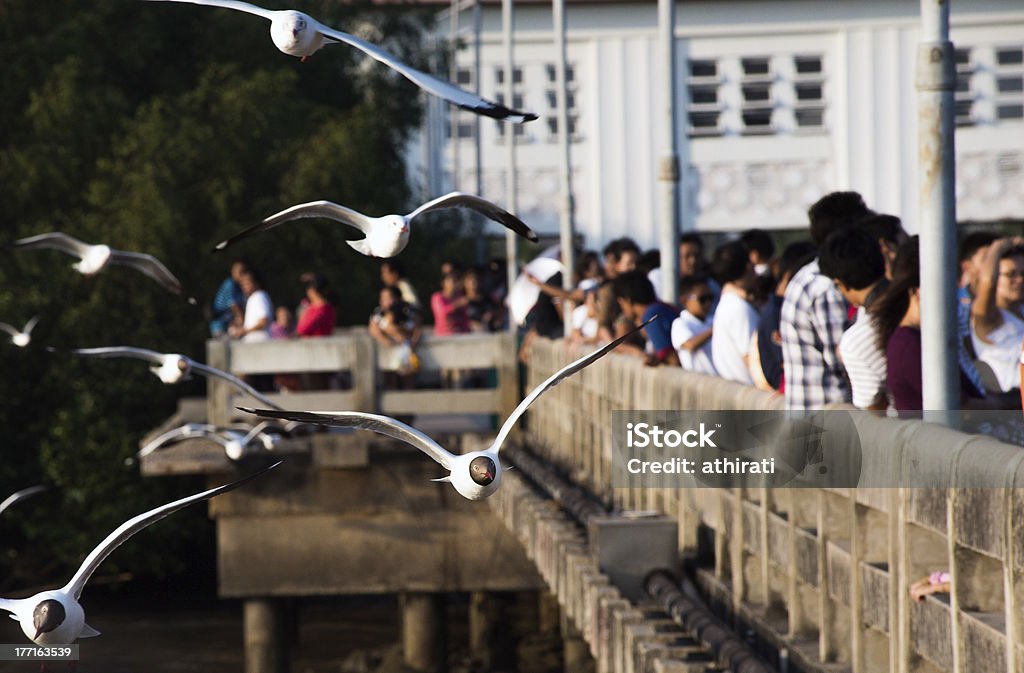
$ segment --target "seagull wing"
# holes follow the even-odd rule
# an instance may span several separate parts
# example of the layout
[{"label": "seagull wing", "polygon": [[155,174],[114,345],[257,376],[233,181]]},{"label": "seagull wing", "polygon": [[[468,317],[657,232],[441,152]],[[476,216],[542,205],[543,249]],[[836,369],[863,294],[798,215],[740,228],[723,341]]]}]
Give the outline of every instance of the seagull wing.
[{"label": "seagull wing", "polygon": [[0,513],[17,503],[39,493],[46,491],[50,487],[43,485],[36,485],[18,491],[9,496],[0,503]]},{"label": "seagull wing", "polygon": [[217,244],[213,250],[221,250],[236,242],[253,234],[268,230],[286,222],[297,219],[322,217],[342,222],[358,229],[365,234],[369,233],[371,222],[370,218],[356,211],[329,201],[323,200],[296,205],[266,218],[263,222],[250,227],[235,235]]},{"label": "seagull wing", "polygon": [[312,424],[354,428],[369,430],[407,443],[419,449],[450,471],[454,464],[455,456],[449,452],[428,436],[412,427],[393,418],[379,415],[357,412],[318,413],[286,410],[282,411],[259,410],[239,407],[243,411],[265,417],[276,418]]},{"label": "seagull wing", "polygon": [[148,254],[117,251],[112,251],[110,260],[111,264],[131,267],[163,285],[169,292],[180,295],[182,291],[181,283],[167,267],[155,257]]},{"label": "seagull wing", "polygon": [[119,358],[123,357],[140,359],[159,364],[163,363],[164,354],[156,352],[151,350],[139,348],[117,346],[119,347],[111,347],[72,349],[72,353],[89,357],[110,358]]},{"label": "seagull wing", "polygon": [[17,336],[21,332],[14,327],[6,323],[0,322],[0,330],[6,332],[13,337]]},{"label": "seagull wing", "polygon": [[171,502],[129,519],[106,537],[86,558],[78,570],[69,582],[62,590],[73,595],[74,599],[78,600],[85,585],[93,573],[107,557],[119,546],[139,531],[181,509],[199,501],[211,498],[239,487],[277,467],[282,462],[278,461],[265,469],[243,478],[218,487]]},{"label": "seagull wing", "polygon": [[56,249],[76,257],[84,258],[91,246],[66,234],[59,232],[51,232],[17,240],[10,244],[11,247],[34,249]]},{"label": "seagull wing", "polygon": [[423,204],[405,217],[408,221],[421,214],[437,210],[453,208],[470,208],[499,223],[523,237],[533,242],[538,241],[538,235],[519,218],[491,202],[481,197],[465,193],[455,191]]},{"label": "seagull wing", "polygon": [[512,109],[484,99],[447,82],[413,68],[401,62],[388,52],[373,44],[347,33],[333,29],[318,22],[318,30],[329,38],[345,43],[362,51],[371,57],[398,72],[421,88],[464,109],[500,120],[520,123],[536,119],[538,115]]},{"label": "seagull wing", "polygon": [[187,439],[212,435],[216,435],[217,428],[211,425],[189,423],[170,430],[160,435],[150,442],[137,453],[137,458],[142,458],[167,445],[173,444]]},{"label": "seagull wing", "polygon": [[163,1],[186,2],[193,4],[226,8],[241,11],[260,16],[269,20],[273,20],[274,11],[265,9],[248,3],[235,0],[163,0]]},{"label": "seagull wing", "polygon": [[566,378],[588,366],[610,352],[624,341],[658,318],[655,316],[630,332],[610,342],[601,348],[571,363],[555,373],[531,391],[513,411],[503,424],[493,445],[497,452],[507,438],[513,426],[528,408],[544,393],[558,384]]},{"label": "seagull wing", "polygon": [[35,315],[25,326],[23,331],[26,335],[30,335],[35,326],[38,322],[41,316]]},{"label": "seagull wing", "polygon": [[244,381],[231,374],[210,366],[200,363],[192,361],[190,363],[192,371],[197,371],[205,375],[219,378],[229,383],[238,389],[265,404],[275,409],[281,409],[281,408],[257,391]]}]

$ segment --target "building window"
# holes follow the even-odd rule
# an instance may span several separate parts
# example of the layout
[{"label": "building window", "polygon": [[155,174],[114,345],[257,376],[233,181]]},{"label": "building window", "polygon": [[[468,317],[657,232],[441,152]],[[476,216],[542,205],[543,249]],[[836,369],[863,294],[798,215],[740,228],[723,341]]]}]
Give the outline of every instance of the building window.
[{"label": "building window", "polygon": [[816,53],[778,56],[757,55],[753,56],[692,59],[688,64],[687,88],[688,96],[688,132],[691,137],[737,135],[756,135],[783,134],[824,129],[825,120],[825,70],[823,57]]},{"label": "building window", "polygon": [[[547,84],[545,92],[546,110],[544,117],[548,133],[547,138],[549,142],[557,142],[559,133],[558,104],[558,95],[556,77],[556,64],[549,63],[545,65]],[[574,66],[566,64],[566,84],[567,94],[566,101],[570,142],[578,142],[580,138],[578,132],[577,86]]]},{"label": "building window", "polygon": [[719,135],[718,123],[721,110],[719,91],[720,82],[717,64],[715,60],[690,60],[688,70],[688,88],[689,100],[687,108],[689,135],[695,136]]},{"label": "building window", "polygon": [[[523,73],[521,67],[513,67],[513,85],[518,85],[523,83]],[[495,80],[498,85],[504,85],[504,67],[497,67],[495,70]]]},{"label": "building window", "polygon": [[995,85],[995,121],[1016,120],[1024,119],[1024,49],[1020,46],[996,48],[995,53],[995,65],[994,69]]},{"label": "building window", "polygon": [[971,50],[967,48],[960,48],[955,50],[954,58],[956,71],[955,98],[955,122],[958,127],[973,125],[972,110],[974,102],[971,87],[971,79],[974,69],[971,60]]},{"label": "building window", "polygon": [[461,86],[471,86],[473,83],[473,74],[471,69],[467,68],[457,68],[457,83]]}]

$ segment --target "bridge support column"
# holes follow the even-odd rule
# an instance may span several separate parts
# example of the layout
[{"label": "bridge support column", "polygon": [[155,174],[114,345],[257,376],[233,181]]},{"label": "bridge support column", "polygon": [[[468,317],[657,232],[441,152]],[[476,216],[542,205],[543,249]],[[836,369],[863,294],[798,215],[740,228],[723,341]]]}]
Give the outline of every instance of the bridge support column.
[{"label": "bridge support column", "polygon": [[563,643],[563,670],[575,673],[594,673],[596,669],[595,662],[590,653],[588,646],[580,632],[563,611],[561,622],[561,631]]},{"label": "bridge support column", "polygon": [[470,657],[476,669],[486,671],[512,667],[514,649],[509,628],[500,626],[503,622],[511,597],[507,594],[477,591],[471,593],[469,608],[469,639]]},{"label": "bridge support column", "polygon": [[287,673],[289,668],[287,641],[284,626],[284,614],[283,607],[279,599],[267,598],[248,599],[244,602],[243,617],[245,660],[245,673]]},{"label": "bridge support column", "polygon": [[439,593],[403,593],[401,599],[403,660],[407,667],[419,673],[439,673],[447,669],[447,636],[445,628],[445,606],[444,595]]}]

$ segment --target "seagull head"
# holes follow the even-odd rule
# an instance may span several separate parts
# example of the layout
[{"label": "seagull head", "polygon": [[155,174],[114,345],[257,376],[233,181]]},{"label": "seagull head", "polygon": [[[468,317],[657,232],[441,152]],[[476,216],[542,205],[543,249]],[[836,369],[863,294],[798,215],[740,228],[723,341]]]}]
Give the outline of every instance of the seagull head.
[{"label": "seagull head", "polygon": [[475,457],[470,463],[469,468],[470,475],[473,481],[481,486],[488,486],[493,482],[497,474],[497,470],[495,462],[488,456],[483,455]]},{"label": "seagull head", "polygon": [[322,46],[323,36],[316,27],[315,22],[308,16],[300,12],[289,10],[276,12],[271,24],[271,37],[278,49],[287,54],[304,58],[310,55]]},{"label": "seagull head", "polygon": [[154,373],[166,384],[176,383],[188,375],[190,371],[190,366],[188,360],[184,356],[176,354],[170,354],[165,356],[162,363],[157,367],[153,368]]},{"label": "seagull head", "polygon": [[16,346],[20,347],[24,347],[28,345],[30,341],[30,335],[26,333],[22,332],[12,337],[12,343]]},{"label": "seagull head", "polygon": [[64,606],[58,601],[54,599],[46,599],[37,604],[33,611],[33,626],[35,630],[34,640],[44,633],[51,632],[60,626],[64,621],[66,617],[66,612]]}]

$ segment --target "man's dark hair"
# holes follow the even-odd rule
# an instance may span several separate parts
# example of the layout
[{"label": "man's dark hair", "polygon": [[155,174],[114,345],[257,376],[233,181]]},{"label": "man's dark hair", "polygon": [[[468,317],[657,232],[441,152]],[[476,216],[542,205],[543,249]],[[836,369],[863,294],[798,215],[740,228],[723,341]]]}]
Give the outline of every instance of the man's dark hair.
[{"label": "man's dark hair", "polygon": [[656,249],[652,249],[645,252],[638,258],[636,269],[646,273],[661,266],[660,251]]},{"label": "man's dark hair", "polygon": [[631,238],[623,237],[611,241],[605,247],[602,252],[603,256],[612,258],[616,262],[622,257],[624,253],[631,252],[640,257],[640,248]]},{"label": "man's dark hair", "polygon": [[865,289],[885,276],[885,261],[878,245],[878,239],[866,229],[857,227],[849,229],[841,229],[831,234],[824,243],[819,254],[819,266],[822,274],[835,280],[839,280],[848,287],[855,290]]},{"label": "man's dark hair", "polygon": [[692,274],[681,277],[679,284],[679,295],[682,297],[689,295],[695,287],[708,284],[708,277],[702,274]]},{"label": "man's dark hair", "polygon": [[999,237],[997,234],[989,231],[978,231],[967,235],[960,243],[958,261],[963,262],[971,258],[980,249],[988,246],[995,242]]},{"label": "man's dark hair", "polygon": [[712,273],[719,283],[724,284],[738,280],[746,274],[750,263],[748,251],[745,245],[738,240],[725,243],[714,250],[711,265]]},{"label": "man's dark hair", "polygon": [[779,280],[785,278],[788,271],[790,279],[794,275],[804,266],[812,261],[817,255],[818,250],[814,243],[808,240],[803,240],[792,243],[785,248],[779,259],[778,270]]},{"label": "man's dark hair", "polygon": [[853,226],[861,220],[873,213],[865,204],[860,194],[856,192],[833,192],[824,196],[811,206],[808,212],[808,216],[810,224],[810,236],[816,245],[821,246],[831,233],[839,229]]},{"label": "man's dark hair", "polygon": [[702,253],[704,249],[704,242],[698,233],[688,232],[690,233],[681,234],[679,240],[680,245],[687,244],[693,244],[697,246]]},{"label": "man's dark hair", "polygon": [[652,284],[643,271],[633,270],[620,275],[612,281],[614,296],[639,305],[648,305],[656,302],[657,298]]},{"label": "man's dark hair", "polygon": [[748,250],[757,252],[762,259],[767,261],[774,255],[775,249],[775,245],[771,236],[763,230],[754,228],[743,232],[739,240],[745,245]]},{"label": "man's dark hair", "polygon": [[906,236],[900,218],[896,216],[887,214],[873,214],[864,218],[859,222],[859,226],[867,230],[876,240],[884,240],[898,246]]},{"label": "man's dark hair", "polygon": [[382,262],[381,266],[389,268],[401,278],[405,278],[405,271],[404,267],[401,262],[393,259],[389,259]]}]

